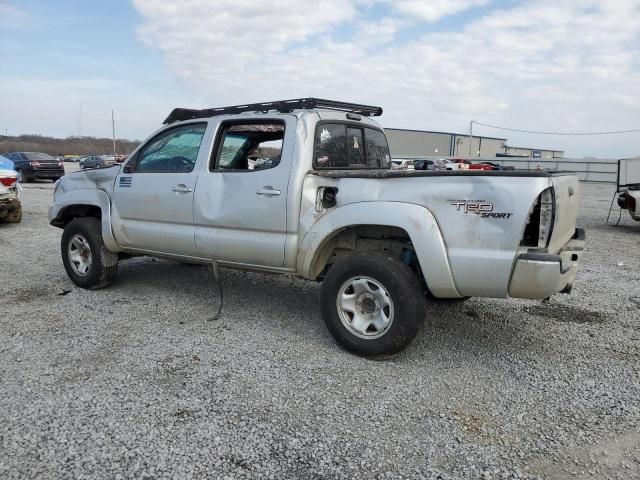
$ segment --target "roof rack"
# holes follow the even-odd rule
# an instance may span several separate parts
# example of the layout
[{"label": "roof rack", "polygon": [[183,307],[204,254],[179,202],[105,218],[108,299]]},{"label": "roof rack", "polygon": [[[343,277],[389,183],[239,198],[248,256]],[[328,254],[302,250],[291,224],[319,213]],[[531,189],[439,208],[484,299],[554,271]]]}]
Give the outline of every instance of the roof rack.
[{"label": "roof rack", "polygon": [[163,124],[167,124],[179,121],[201,118],[206,118],[214,116],[254,111],[264,112],[275,111],[283,113],[287,113],[297,109],[326,109],[359,114],[365,116],[380,116],[382,113],[382,108],[377,106],[372,106],[315,98],[304,98],[300,99],[294,99],[250,104],[204,109],[197,109],[175,108],[164,121]]}]

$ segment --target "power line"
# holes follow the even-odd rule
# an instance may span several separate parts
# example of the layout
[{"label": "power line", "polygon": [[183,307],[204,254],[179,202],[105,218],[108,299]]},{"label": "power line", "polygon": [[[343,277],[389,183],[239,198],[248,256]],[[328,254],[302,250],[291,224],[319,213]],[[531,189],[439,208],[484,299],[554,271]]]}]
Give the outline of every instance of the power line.
[{"label": "power line", "polygon": [[546,135],[575,136],[605,135],[613,134],[636,133],[640,132],[640,128],[636,129],[622,130],[616,131],[594,132],[560,132],[538,131],[534,131],[521,129],[517,129],[498,126],[483,123],[475,121],[472,121],[473,124],[481,125],[487,127],[503,130],[524,133]]}]

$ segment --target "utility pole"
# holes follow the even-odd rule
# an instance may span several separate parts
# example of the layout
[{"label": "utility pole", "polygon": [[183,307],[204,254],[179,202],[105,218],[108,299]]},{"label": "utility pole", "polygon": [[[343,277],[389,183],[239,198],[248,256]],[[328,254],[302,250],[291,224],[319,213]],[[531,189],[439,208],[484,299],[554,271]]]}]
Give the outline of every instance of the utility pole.
[{"label": "utility pole", "polygon": [[114,163],[116,160],[116,144],[115,127],[114,110],[112,110],[112,129],[113,141],[113,145]]},{"label": "utility pole", "polygon": [[82,109],[82,102],[80,102],[79,115],[79,129],[80,137],[84,136],[83,135],[83,128]]},{"label": "utility pole", "polygon": [[474,121],[472,120],[470,121],[469,132],[469,150],[468,157],[469,161],[471,159],[472,147],[472,140],[473,136],[472,132],[473,126]]}]

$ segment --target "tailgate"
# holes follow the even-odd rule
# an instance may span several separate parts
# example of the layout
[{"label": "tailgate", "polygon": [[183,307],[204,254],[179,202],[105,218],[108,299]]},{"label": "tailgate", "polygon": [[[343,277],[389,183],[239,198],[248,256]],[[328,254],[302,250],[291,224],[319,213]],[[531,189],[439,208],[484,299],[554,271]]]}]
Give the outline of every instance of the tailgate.
[{"label": "tailgate", "polygon": [[552,176],[552,182],[554,187],[555,201],[555,212],[554,225],[548,249],[552,253],[556,253],[571,239],[574,234],[579,205],[579,181],[576,175],[561,174]]}]

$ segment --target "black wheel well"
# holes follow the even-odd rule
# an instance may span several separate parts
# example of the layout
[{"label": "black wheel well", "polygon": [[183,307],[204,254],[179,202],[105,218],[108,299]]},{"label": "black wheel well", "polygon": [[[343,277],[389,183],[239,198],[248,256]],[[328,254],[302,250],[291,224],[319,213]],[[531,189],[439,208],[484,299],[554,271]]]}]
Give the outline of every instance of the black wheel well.
[{"label": "black wheel well", "polygon": [[328,270],[337,260],[364,252],[376,252],[385,253],[402,260],[414,270],[421,279],[422,274],[411,239],[407,231],[399,227],[380,225],[354,225],[338,230],[325,239],[317,250],[311,263],[310,278],[323,278]]},{"label": "black wheel well", "polygon": [[102,213],[100,207],[92,205],[77,204],[79,205],[72,205],[67,207],[59,213],[58,217],[51,222],[52,225],[63,228],[72,220],[76,218],[87,217],[92,217],[101,219]]}]

